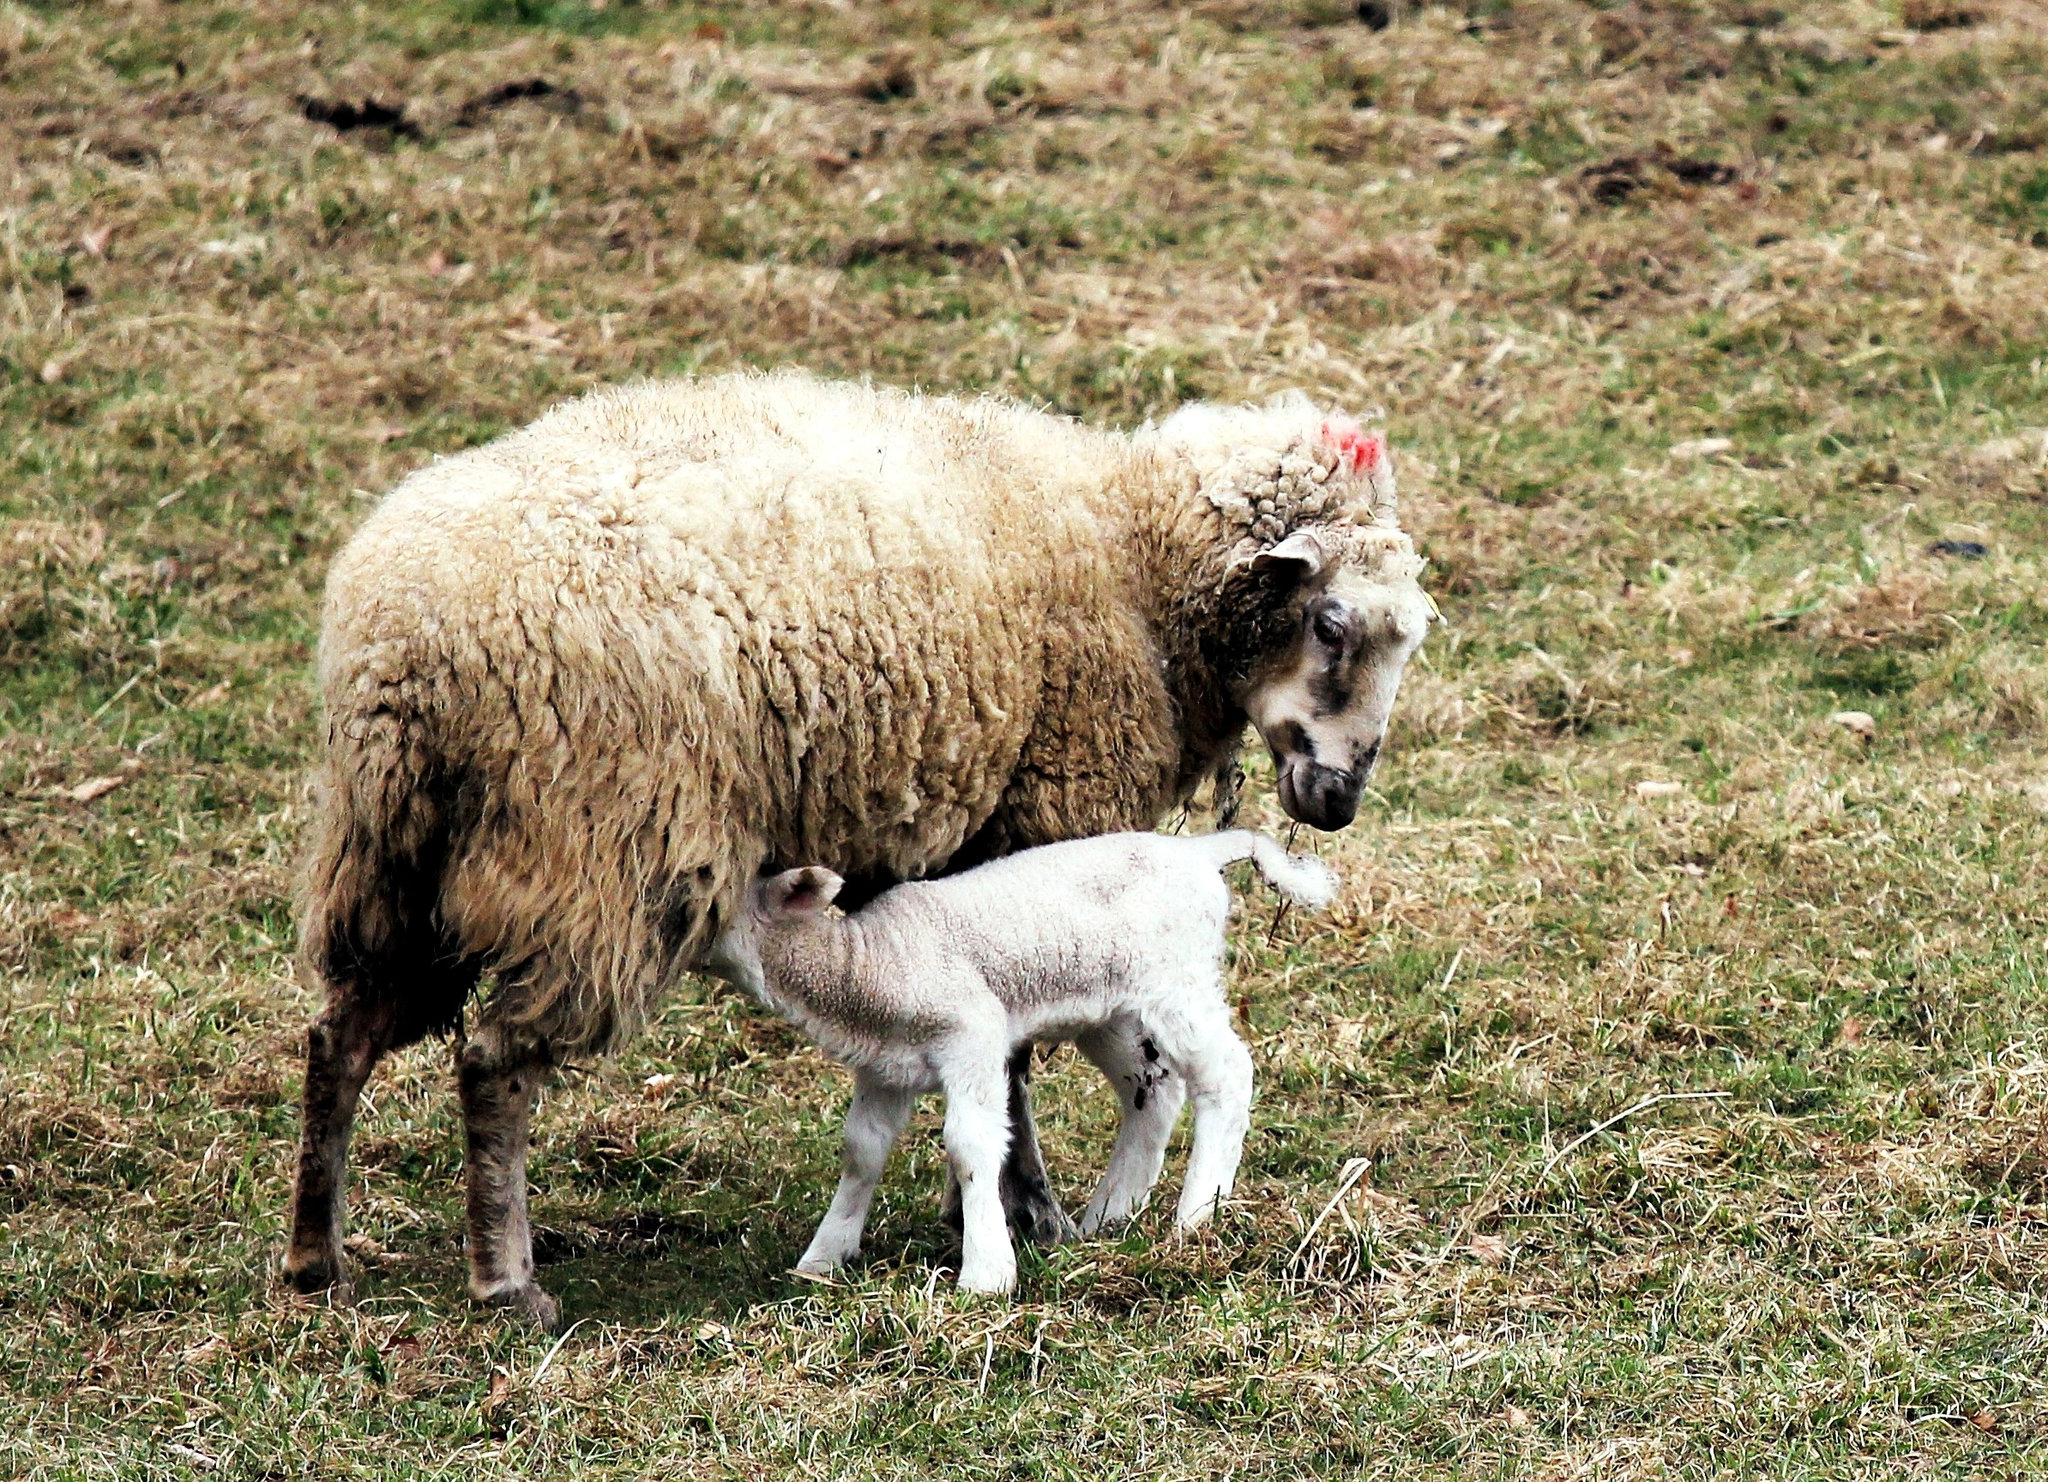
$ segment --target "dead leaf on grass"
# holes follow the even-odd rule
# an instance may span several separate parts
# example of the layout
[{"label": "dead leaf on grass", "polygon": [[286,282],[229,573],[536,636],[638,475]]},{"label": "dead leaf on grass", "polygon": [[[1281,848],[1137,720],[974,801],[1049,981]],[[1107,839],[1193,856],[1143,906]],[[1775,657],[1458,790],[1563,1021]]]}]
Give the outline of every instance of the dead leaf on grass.
[{"label": "dead leaf on grass", "polygon": [[1683,782],[1647,780],[1637,783],[1634,790],[1638,798],[1646,801],[1679,796],[1686,790]]},{"label": "dead leaf on grass", "polygon": [[1502,1264],[1507,1258],[1508,1251],[1504,1238],[1497,1235],[1474,1235],[1467,1248],[1469,1254],[1484,1264],[1495,1266]]},{"label": "dead leaf on grass", "polygon": [[125,784],[129,780],[126,774],[111,774],[92,778],[71,788],[62,789],[65,796],[80,804],[91,803]]},{"label": "dead leaf on grass", "polygon": [[543,350],[562,349],[560,326],[542,316],[536,311],[530,311],[519,325],[500,331],[502,337],[510,341]]}]

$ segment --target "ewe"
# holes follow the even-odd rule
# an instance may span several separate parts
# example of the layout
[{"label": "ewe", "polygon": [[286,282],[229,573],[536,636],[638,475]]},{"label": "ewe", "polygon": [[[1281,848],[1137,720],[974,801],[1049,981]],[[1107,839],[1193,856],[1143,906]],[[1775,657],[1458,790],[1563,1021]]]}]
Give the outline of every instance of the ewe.
[{"label": "ewe", "polygon": [[[300,908],[303,972],[327,1003],[311,1030],[287,1278],[306,1291],[339,1279],[347,1142],[361,1088],[381,1055],[431,1033],[467,1028],[456,1062],[467,1135],[470,1291],[552,1324],[558,1308],[533,1278],[525,1168],[531,1100],[553,1063],[606,1050],[638,1025],[678,973],[697,967],[761,870],[822,861],[849,879],[849,899],[1037,844],[1153,825],[1233,759],[1248,718],[1274,754],[1287,813],[1321,829],[1347,825],[1383,739],[1401,673],[1431,618],[1382,441],[1296,397],[1261,408],[1192,406],[1139,433],[1105,432],[994,399],[963,402],[778,373],[645,385],[591,394],[502,439],[420,468],[389,495],[333,562],[319,656],[327,733]],[[1056,1239],[1070,1228],[1045,1187],[1018,1057],[1010,1076],[1015,1132],[1003,1187],[1021,1226]]]},{"label": "ewe", "polygon": [[997,1189],[1009,1136],[1006,1065],[1020,1047],[1072,1039],[1121,1097],[1122,1119],[1111,1162],[1081,1222],[1084,1232],[1137,1212],[1154,1186],[1184,1094],[1194,1102],[1194,1139],[1175,1225],[1183,1232],[1201,1223],[1232,1190],[1253,1093],[1252,1057],[1232,1029],[1221,973],[1230,895],[1220,871],[1250,856],[1268,881],[1297,903],[1320,907],[1334,894],[1334,880],[1319,860],[1292,857],[1264,834],[1238,831],[1195,838],[1123,833],[1035,848],[946,879],[896,886],[850,916],[826,916],[842,877],[818,866],[785,871],[761,882],[711,953],[710,966],[786,1016],[829,1054],[856,1070],[856,1089],[846,1122],[844,1172],[833,1203],[797,1270],[823,1274],[857,1254],[872,1195],[918,1094],[937,1089],[946,1095],[945,1142],[961,1195],[963,1251],[958,1284],[969,1291],[1005,1292],[1015,1284],[1016,1265]]}]

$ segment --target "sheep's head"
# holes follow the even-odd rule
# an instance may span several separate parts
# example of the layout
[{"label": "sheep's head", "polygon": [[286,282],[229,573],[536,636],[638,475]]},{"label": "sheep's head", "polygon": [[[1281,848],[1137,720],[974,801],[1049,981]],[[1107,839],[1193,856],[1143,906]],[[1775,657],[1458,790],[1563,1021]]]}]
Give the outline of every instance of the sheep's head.
[{"label": "sheep's head", "polygon": [[[1316,492],[1294,506],[1310,503],[1320,515],[1263,544],[1257,526],[1233,567],[1248,583],[1243,599],[1258,619],[1245,627],[1252,651],[1234,696],[1268,747],[1275,762],[1279,800],[1290,818],[1331,831],[1349,825],[1384,741],[1404,667],[1423,642],[1437,609],[1417,581],[1423,564],[1397,523],[1392,461],[1383,438],[1345,419],[1328,419],[1313,429],[1306,451]],[[1275,512],[1288,514],[1283,488]]]}]

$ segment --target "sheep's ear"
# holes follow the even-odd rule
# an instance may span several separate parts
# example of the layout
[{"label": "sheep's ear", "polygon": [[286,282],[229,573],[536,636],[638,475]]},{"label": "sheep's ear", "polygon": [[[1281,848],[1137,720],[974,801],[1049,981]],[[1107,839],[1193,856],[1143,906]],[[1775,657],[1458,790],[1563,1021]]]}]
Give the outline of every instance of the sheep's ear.
[{"label": "sheep's ear", "polygon": [[845,883],[840,875],[824,867],[808,866],[783,872],[764,882],[762,889],[763,904],[769,917],[816,914],[829,905]]},{"label": "sheep's ear", "polygon": [[1290,578],[1297,584],[1317,576],[1324,568],[1327,558],[1322,542],[1314,532],[1304,529],[1290,534],[1277,544],[1253,556],[1250,563],[1252,571]]}]

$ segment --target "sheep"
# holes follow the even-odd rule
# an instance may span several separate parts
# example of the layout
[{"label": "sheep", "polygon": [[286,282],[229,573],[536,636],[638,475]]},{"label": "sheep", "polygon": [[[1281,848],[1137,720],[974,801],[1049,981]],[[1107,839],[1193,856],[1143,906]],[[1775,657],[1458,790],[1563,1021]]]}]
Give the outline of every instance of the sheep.
[{"label": "sheep", "polygon": [[1254,1089],[1251,1053],[1233,1031],[1221,972],[1230,897],[1221,869],[1248,856],[1286,898],[1315,908],[1329,903],[1336,882],[1318,859],[1292,857],[1263,833],[1235,831],[1199,836],[1121,833],[1038,847],[940,880],[896,886],[851,915],[826,915],[844,880],[831,870],[808,865],[763,879],[710,953],[709,966],[792,1021],[827,1053],[857,1072],[845,1133],[844,1171],[830,1209],[796,1269],[822,1276],[856,1255],[880,1174],[920,1092],[944,1090],[946,1146],[961,1192],[964,1237],[958,1284],[969,1292],[1008,1292],[1016,1282],[1016,1262],[997,1191],[1009,1135],[1005,1068],[1019,1046],[1072,1040],[1121,1096],[1122,1120],[1111,1162],[1080,1224],[1084,1234],[1136,1212],[1150,1195],[1185,1094],[1194,1101],[1194,1141],[1174,1225],[1181,1234],[1198,1227],[1232,1193]]},{"label": "sheep", "polygon": [[[331,563],[317,664],[325,727],[300,890],[300,972],[325,1005],[310,1027],[286,1280],[306,1292],[340,1281],[347,1143],[361,1089],[382,1054],[435,1033],[452,1034],[466,1145],[469,1291],[552,1327],[560,1309],[534,1278],[524,1169],[533,1096],[553,1065],[615,1047],[705,954],[761,870],[822,861],[848,880],[846,899],[1058,840],[1154,825],[1233,763],[1248,719],[1274,756],[1282,808],[1322,830],[1348,825],[1384,737],[1401,672],[1431,620],[1414,545],[1398,527],[1392,461],[1381,435],[1294,395],[1257,408],[1196,404],[1136,433],[1101,430],[1009,402],[920,395],[792,373],[747,374],[604,389],[558,407],[522,430],[416,470],[386,497]],[[1011,1067],[1014,1131],[1004,1196],[1026,1234],[1057,1240],[1073,1229],[1047,1188],[1024,1085],[1028,1052]]]}]

